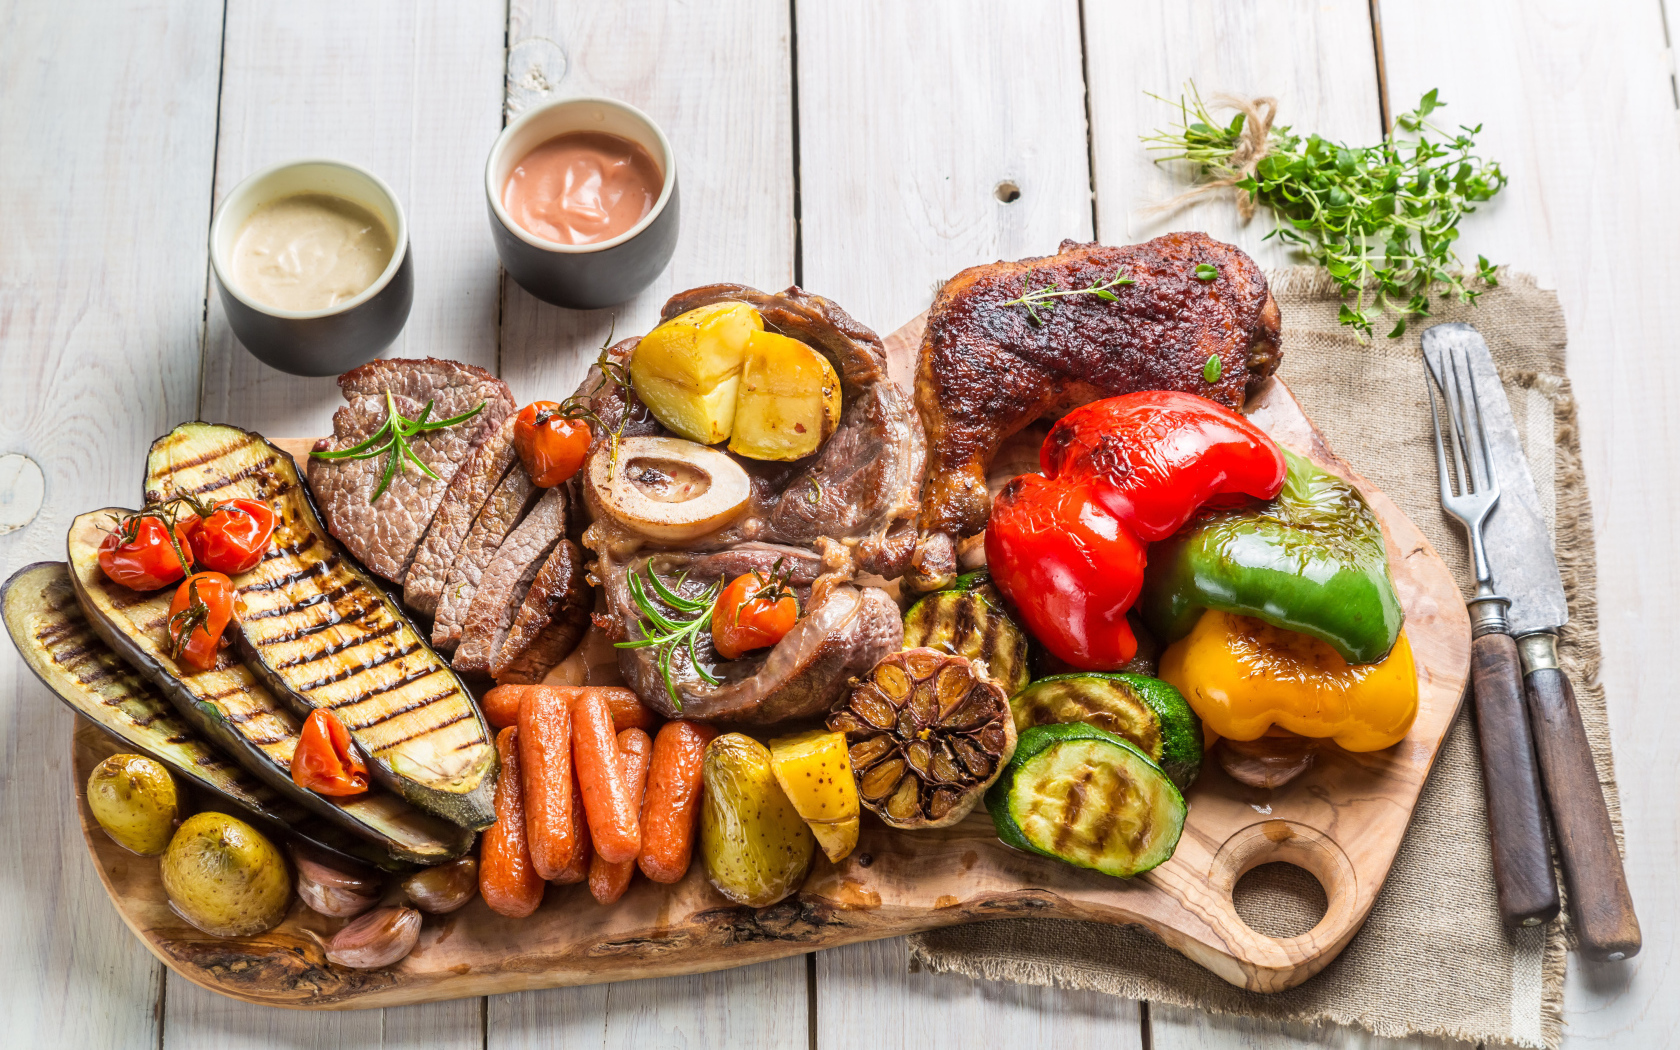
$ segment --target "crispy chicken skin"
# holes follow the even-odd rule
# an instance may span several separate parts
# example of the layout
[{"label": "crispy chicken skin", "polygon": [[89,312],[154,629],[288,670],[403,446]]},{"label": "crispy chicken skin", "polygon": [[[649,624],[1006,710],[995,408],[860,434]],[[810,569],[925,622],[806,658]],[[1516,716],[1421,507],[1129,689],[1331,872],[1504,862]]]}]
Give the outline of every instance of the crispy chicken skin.
[{"label": "crispy chicken skin", "polygon": [[[1057,416],[1094,400],[1144,389],[1185,390],[1239,409],[1249,392],[1276,370],[1280,357],[1280,313],[1257,264],[1241,250],[1198,233],[1175,233],[1123,248],[1063,241],[1058,255],[968,268],[944,284],[930,311],[921,347],[915,398],[929,444],[917,543],[907,581],[917,591],[947,586],[956,571],[955,541],[984,529],[991,506],[985,479],[992,458],[1005,440],[1039,418]],[[1113,287],[1113,302],[1094,295],[1062,296],[1036,325],[1023,305],[1004,305],[1046,285],[1068,290],[1106,283],[1119,274],[1136,283]],[[1218,271],[1210,281],[1197,278],[1196,269],[1205,263]],[[1205,378],[1211,356],[1221,361],[1217,380]]]}]

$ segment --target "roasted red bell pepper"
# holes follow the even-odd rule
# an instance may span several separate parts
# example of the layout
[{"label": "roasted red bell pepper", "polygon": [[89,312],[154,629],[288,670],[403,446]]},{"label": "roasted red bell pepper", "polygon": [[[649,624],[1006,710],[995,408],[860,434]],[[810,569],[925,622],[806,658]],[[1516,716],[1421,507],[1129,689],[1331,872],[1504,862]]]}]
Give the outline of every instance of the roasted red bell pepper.
[{"label": "roasted red bell pepper", "polygon": [[1180,392],[1154,391],[1109,398],[1078,408],[1054,425],[1041,450],[1042,474],[1013,478],[994,502],[985,542],[992,579],[1019,609],[1029,629],[1055,656],[1080,669],[1109,670],[1120,668],[1135,655],[1136,642],[1124,616],[1142,589],[1146,544],[1165,538],[1183,526],[1202,505],[1224,498],[1273,498],[1283,484],[1287,466],[1278,445],[1250,422],[1208,399]]}]

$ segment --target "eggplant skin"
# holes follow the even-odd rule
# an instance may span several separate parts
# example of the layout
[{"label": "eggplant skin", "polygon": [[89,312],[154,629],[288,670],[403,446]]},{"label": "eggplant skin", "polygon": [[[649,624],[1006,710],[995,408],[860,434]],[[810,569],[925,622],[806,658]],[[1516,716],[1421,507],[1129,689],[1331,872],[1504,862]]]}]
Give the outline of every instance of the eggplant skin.
[{"label": "eggplant skin", "polygon": [[[102,525],[129,512],[116,507],[80,515],[72,523],[67,542],[72,583],[83,612],[100,638],[163,693],[187,723],[272,789],[320,817],[389,849],[400,860],[432,865],[460,856],[473,846],[474,834],[452,823],[414,809],[395,796],[381,791],[334,801],[299,787],[290,778],[290,763],[301,725],[292,712],[281,706],[242,664],[224,655],[215,669],[182,678],[161,647],[171,590],[143,596],[107,581],[97,563],[98,544],[104,533]],[[151,628],[137,626],[142,618]]]},{"label": "eggplant skin", "polygon": [[149,502],[184,494],[209,502],[241,497],[266,501],[276,510],[275,532],[263,562],[234,580],[245,608],[235,640],[244,662],[273,694],[303,717],[318,707],[333,710],[366,756],[373,779],[415,805],[468,829],[482,830],[494,822],[494,783],[498,764],[488,725],[466,687],[372,576],[329,535],[291,456],[258,435],[235,427],[195,422],[182,424],[153,443],[147,462],[146,490]]},{"label": "eggplant skin", "polygon": [[181,719],[155,686],[137,673],[97,635],[80,607],[67,566],[61,562],[40,562],[22,568],[0,587],[0,612],[18,652],[40,681],[72,710],[99,727],[119,743],[159,761],[194,788],[234,807],[273,833],[300,840],[336,856],[373,864],[389,872],[413,871],[413,865],[396,857],[389,849],[358,838],[312,816],[219,752]]}]

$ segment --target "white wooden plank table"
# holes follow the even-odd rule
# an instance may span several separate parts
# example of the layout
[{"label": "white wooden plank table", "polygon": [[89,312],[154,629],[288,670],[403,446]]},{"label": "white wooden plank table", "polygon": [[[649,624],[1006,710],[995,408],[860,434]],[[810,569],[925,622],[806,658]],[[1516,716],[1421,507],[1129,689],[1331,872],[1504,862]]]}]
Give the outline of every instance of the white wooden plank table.
[{"label": "white wooden plank table", "polygon": [[[1680,1022],[1673,986],[1680,907],[1678,716],[1664,665],[1644,655],[1680,649],[1680,626],[1663,604],[1680,590],[1671,526],[1680,514],[1680,433],[1667,410],[1680,399],[1672,358],[1680,271],[1680,108],[1661,0],[1632,0],[1611,14],[1565,0],[1286,0],[1051,0],[1038,4],[808,0],[588,4],[516,0],[106,3],[0,0],[0,400],[0,452],[30,456],[45,474],[45,504],[30,525],[0,537],[5,572],[59,552],[68,517],[89,506],[132,499],[148,439],[193,414],[289,435],[323,431],[337,397],[330,380],[300,381],[260,366],[231,337],[207,277],[206,238],[212,206],[245,174],[277,160],[320,154],[363,162],[392,184],[410,212],[417,305],[394,354],[451,356],[498,369],[523,399],[569,391],[608,330],[645,331],[670,291],[717,279],[777,288],[797,279],[885,332],[924,307],[937,280],[970,263],[1052,251],[1064,236],[1126,243],[1170,229],[1203,228],[1274,266],[1292,261],[1222,201],[1163,218],[1144,209],[1177,191],[1136,140],[1170,116],[1146,91],[1172,96],[1192,77],[1203,90],[1279,97],[1283,122],[1345,140],[1372,140],[1386,114],[1439,85],[1451,119],[1485,123],[1484,145],[1513,178],[1504,196],[1466,224],[1465,246],[1535,274],[1564,301],[1598,534],[1602,636],[1633,886],[1646,948],[1629,967],[1570,966],[1565,1047],[1664,1045]],[[717,974],[346,1014],[291,1013],[236,1004],[164,975],[106,904],[79,837],[68,782],[68,716],[0,645],[0,922],[0,1047],[457,1047],[858,1046],[930,1048],[1005,1045],[1440,1047],[1332,1029],[1300,1030],[1061,991],[907,974],[902,941],[878,942]],[[614,310],[576,313],[541,305],[498,274],[484,215],[481,163],[505,113],[556,93],[619,96],[649,111],[674,140],[685,196],[678,257],[648,292]],[[0,507],[28,494],[0,479]]]}]

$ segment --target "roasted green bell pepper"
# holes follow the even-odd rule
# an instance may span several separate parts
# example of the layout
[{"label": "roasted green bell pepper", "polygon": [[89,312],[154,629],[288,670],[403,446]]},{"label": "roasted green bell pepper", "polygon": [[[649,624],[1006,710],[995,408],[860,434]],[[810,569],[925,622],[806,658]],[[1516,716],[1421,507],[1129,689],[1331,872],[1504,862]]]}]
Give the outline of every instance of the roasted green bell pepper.
[{"label": "roasted green bell pepper", "polygon": [[1281,491],[1272,501],[1204,510],[1171,537],[1151,548],[1139,607],[1147,624],[1165,645],[1187,636],[1207,608],[1249,616],[1323,640],[1353,665],[1379,661],[1394,647],[1404,616],[1389,571],[1379,520],[1352,485],[1286,450],[1287,475]]}]

